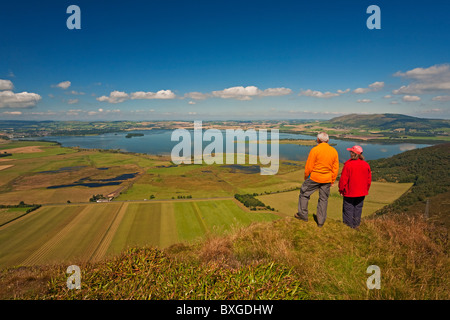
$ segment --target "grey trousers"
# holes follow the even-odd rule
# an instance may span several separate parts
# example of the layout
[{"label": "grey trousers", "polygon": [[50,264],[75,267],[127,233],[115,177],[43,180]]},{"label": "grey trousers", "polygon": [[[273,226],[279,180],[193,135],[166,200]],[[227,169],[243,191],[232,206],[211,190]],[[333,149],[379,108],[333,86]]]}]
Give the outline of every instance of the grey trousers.
[{"label": "grey trousers", "polygon": [[325,222],[327,214],[327,210],[328,198],[330,193],[330,189],[331,183],[319,183],[312,180],[309,178],[304,181],[301,187],[300,192],[298,206],[298,214],[300,218],[306,221],[308,220],[308,203],[311,195],[319,188],[319,197],[317,207],[317,225],[322,226]]},{"label": "grey trousers", "polygon": [[362,212],[365,196],[360,197],[344,197],[343,202],[343,222],[347,225],[352,228],[356,228],[360,225]]}]

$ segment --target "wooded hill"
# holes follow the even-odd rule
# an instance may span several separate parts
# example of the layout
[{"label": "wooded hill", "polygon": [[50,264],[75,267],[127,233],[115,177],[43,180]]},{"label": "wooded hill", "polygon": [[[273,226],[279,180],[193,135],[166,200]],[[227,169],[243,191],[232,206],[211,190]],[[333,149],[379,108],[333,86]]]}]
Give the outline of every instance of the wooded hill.
[{"label": "wooded hill", "polygon": [[409,206],[450,190],[450,142],[429,147],[407,151],[389,158],[368,161],[372,169],[373,177],[373,181],[382,181],[406,183],[413,183],[412,189],[390,205],[382,209],[379,213],[394,212],[404,211]]},{"label": "wooded hill", "polygon": [[450,128],[450,120],[440,119],[434,119],[420,118],[399,114],[371,114],[367,115],[357,114],[351,114],[333,118],[323,123],[331,125],[332,127],[361,128],[376,130],[390,130],[404,128],[408,131],[412,129],[415,130],[435,130],[443,128]]}]

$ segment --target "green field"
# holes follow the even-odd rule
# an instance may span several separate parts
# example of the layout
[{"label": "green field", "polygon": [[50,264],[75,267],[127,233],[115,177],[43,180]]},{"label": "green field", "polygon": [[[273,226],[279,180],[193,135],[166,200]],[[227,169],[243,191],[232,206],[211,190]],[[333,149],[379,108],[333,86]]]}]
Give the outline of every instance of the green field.
[{"label": "green field", "polygon": [[[396,183],[372,182],[369,194],[365,199],[363,209],[362,216],[369,216],[386,205],[391,203],[411,188],[412,184],[410,183]],[[298,210],[298,204],[299,190],[294,191],[258,196],[257,198],[261,200],[264,204],[268,205],[275,209],[281,214],[287,216],[293,216]],[[327,214],[327,218],[342,221],[342,198],[339,194],[337,185],[331,188],[330,196],[328,200]],[[311,196],[308,206],[309,215],[315,214],[318,200],[318,191]]]},{"label": "green field", "polygon": [[26,212],[29,208],[27,207],[18,207],[16,208],[0,208],[0,226],[25,214]]},{"label": "green field", "polygon": [[0,268],[22,265],[36,265],[61,262],[76,263],[99,260],[108,255],[118,254],[130,246],[140,246],[151,245],[163,248],[178,242],[191,242],[202,238],[209,233],[222,234],[235,226],[244,226],[257,221],[272,221],[280,217],[267,212],[251,212],[241,208],[232,198],[228,200],[185,201],[147,202],[118,202],[77,205],[62,205],[44,206],[37,210],[0,228],[0,241],[2,248],[0,255]]},{"label": "green field", "polygon": [[[0,165],[10,166],[0,172],[0,204],[17,205],[21,200],[28,204],[47,204],[88,202],[94,194],[108,195],[114,193],[115,200],[141,200],[150,199],[152,195],[157,199],[176,199],[180,196],[189,196],[196,198],[232,197],[236,193],[260,193],[290,190],[300,187],[303,174],[303,163],[295,161],[281,162],[278,174],[273,176],[264,176],[259,174],[259,167],[244,165],[229,166],[225,165],[173,165],[168,157],[161,157],[142,154],[121,153],[105,151],[63,148],[56,144],[47,142],[12,141],[0,144],[0,151],[18,148],[37,147],[39,151],[19,153],[12,152],[12,156],[1,158]],[[82,179],[95,180],[107,179],[139,171],[139,176],[117,185],[89,187],[83,186],[74,186],[54,189],[48,188],[57,185],[71,185]]]}]

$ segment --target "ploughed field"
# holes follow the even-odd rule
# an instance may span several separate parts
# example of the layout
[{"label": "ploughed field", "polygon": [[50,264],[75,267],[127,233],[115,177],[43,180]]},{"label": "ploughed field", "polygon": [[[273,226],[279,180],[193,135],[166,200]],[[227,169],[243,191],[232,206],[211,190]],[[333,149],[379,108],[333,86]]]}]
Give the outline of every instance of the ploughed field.
[{"label": "ploughed field", "polygon": [[235,227],[247,225],[255,221],[271,221],[279,217],[267,212],[251,212],[241,208],[233,199],[229,200],[203,200],[194,201],[188,200],[141,202],[117,202],[69,205],[51,205],[43,207],[0,227],[0,241],[2,248],[0,255],[0,267],[36,265],[65,262],[73,264],[100,260],[107,256],[120,253],[128,247],[149,245],[163,248],[179,242],[197,240],[209,233],[223,233]]}]

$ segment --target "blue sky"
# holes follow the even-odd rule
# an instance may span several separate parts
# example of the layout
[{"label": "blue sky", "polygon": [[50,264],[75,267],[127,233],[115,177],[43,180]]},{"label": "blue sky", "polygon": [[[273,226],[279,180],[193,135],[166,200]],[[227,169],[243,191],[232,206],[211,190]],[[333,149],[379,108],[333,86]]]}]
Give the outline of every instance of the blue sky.
[{"label": "blue sky", "polygon": [[[450,118],[450,1],[386,1],[382,0],[326,1],[210,1],[114,1],[87,1],[83,0],[61,1],[16,1],[2,3],[0,18],[0,119],[37,120],[149,120],[172,119],[200,120],[217,119],[326,119],[349,113],[398,113],[431,118]],[[69,30],[66,25],[68,5],[79,5],[81,12],[81,30]],[[381,8],[381,29],[368,30],[366,22],[370,15],[365,10],[373,3]]]}]

